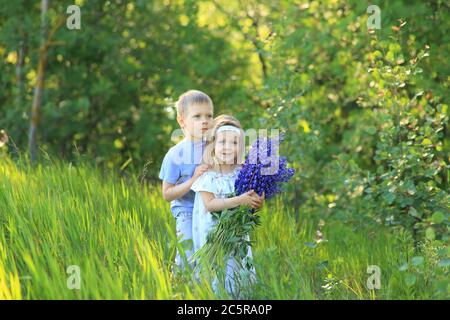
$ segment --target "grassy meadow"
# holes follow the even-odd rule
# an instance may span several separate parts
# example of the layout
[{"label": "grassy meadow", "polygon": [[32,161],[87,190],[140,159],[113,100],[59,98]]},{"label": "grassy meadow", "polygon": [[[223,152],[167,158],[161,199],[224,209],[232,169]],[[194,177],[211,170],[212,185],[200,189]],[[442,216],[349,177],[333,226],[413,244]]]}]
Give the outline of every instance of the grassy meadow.
[{"label": "grassy meadow", "polygon": [[261,212],[261,226],[252,234],[257,284],[244,293],[247,299],[374,299],[450,299],[450,72],[450,1],[397,0],[391,1],[326,0],[295,1],[291,0],[208,0],[0,1],[0,299],[233,299],[225,293],[213,293],[210,275],[195,279],[191,273],[173,270],[178,243],[169,203],[162,199],[158,174],[168,150],[195,126],[202,116],[190,112],[207,97],[184,104],[184,93],[194,89],[202,91],[213,101],[213,118],[225,114],[238,118],[246,134],[245,144],[258,137],[284,135],[279,151],[296,173],[285,186],[288,191],[267,202]]},{"label": "grassy meadow", "polygon": [[[159,188],[142,184],[135,178],[122,179],[113,174],[82,164],[76,166],[54,162],[32,168],[0,158],[0,282],[0,299],[205,299],[228,298],[215,296],[206,278],[199,283],[192,281],[189,274],[172,274],[171,269],[176,247],[175,225],[169,209],[169,204],[162,199]],[[313,215],[303,212],[295,213],[279,198],[266,203],[262,213],[262,225],[254,234],[254,253],[258,282],[252,292],[253,299],[432,299],[432,288],[427,288],[426,279],[408,285],[399,266],[413,255],[412,241],[406,234],[394,234],[379,227],[373,230],[369,227],[356,229],[338,222],[318,222]],[[380,289],[368,290],[368,265],[378,265],[381,271]],[[79,266],[81,281],[79,290],[68,287],[69,266]]]}]

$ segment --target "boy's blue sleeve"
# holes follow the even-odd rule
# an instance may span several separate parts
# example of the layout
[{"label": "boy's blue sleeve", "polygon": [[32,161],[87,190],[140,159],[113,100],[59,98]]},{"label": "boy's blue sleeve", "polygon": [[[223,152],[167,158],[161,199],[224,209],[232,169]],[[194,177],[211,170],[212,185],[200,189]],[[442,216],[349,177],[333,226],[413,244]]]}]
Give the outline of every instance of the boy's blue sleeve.
[{"label": "boy's blue sleeve", "polygon": [[160,179],[164,181],[169,183],[174,184],[177,182],[181,175],[181,172],[179,166],[175,164],[172,157],[172,153],[168,152],[164,158],[161,168],[159,176]]}]

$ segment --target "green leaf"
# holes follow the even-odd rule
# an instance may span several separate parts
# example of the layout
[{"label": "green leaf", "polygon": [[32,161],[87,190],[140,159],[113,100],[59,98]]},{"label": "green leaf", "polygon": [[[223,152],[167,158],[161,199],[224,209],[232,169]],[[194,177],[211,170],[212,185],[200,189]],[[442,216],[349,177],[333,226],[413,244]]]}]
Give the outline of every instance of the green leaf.
[{"label": "green leaf", "polygon": [[309,242],[305,242],[304,244],[309,247],[312,248],[316,248],[317,244],[316,246],[316,243]]},{"label": "green leaf", "polygon": [[434,240],[435,238],[435,232],[433,228],[432,227],[428,227],[426,230],[426,238],[430,240]]},{"label": "green leaf", "polygon": [[114,141],[114,145],[116,149],[122,149],[124,146],[123,142],[119,139],[115,139]]},{"label": "green leaf", "polygon": [[399,267],[399,271],[403,271],[401,272],[408,270],[408,263],[404,263],[403,265]]},{"label": "green leaf", "polygon": [[376,127],[372,126],[369,126],[366,130],[366,132],[370,134],[371,135],[372,135],[376,134],[377,130]]},{"label": "green leaf", "polygon": [[438,211],[434,213],[431,218],[432,222],[436,223],[437,224],[441,223],[445,220],[445,216],[442,212]]},{"label": "green leaf", "polygon": [[406,285],[410,287],[411,286],[413,286],[416,282],[416,276],[414,274],[408,273],[405,276],[405,281]]},{"label": "green leaf", "polygon": [[439,267],[449,267],[450,265],[450,258],[446,258],[441,260],[440,260],[438,264]]},{"label": "green leaf", "polygon": [[412,181],[408,181],[405,185],[407,192],[410,195],[414,195],[416,192],[417,191],[415,186],[413,182]]},{"label": "green leaf", "polygon": [[383,195],[383,196],[388,203],[388,204],[392,204],[394,202],[395,198],[395,194],[390,192],[385,192]]},{"label": "green leaf", "polygon": [[408,209],[408,214],[415,217],[419,217],[420,216],[419,212],[413,207],[410,207],[409,211]]},{"label": "green leaf", "polygon": [[413,73],[415,74],[419,74],[423,72],[423,69],[418,67],[418,68],[415,69]]},{"label": "green leaf", "polygon": [[392,51],[389,51],[386,55],[386,59],[391,62],[394,62],[395,59],[394,54]]},{"label": "green leaf", "polygon": [[414,266],[418,266],[424,263],[424,258],[421,256],[417,256],[412,258],[412,263]]}]

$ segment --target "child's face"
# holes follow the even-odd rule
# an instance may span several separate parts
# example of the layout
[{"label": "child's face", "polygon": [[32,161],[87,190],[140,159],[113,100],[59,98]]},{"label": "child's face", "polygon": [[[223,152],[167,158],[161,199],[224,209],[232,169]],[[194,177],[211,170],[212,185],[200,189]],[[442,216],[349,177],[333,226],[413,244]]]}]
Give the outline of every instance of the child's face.
[{"label": "child's face", "polygon": [[240,139],[240,134],[236,132],[227,130],[220,132],[216,135],[215,150],[215,155],[218,160],[220,164],[236,164],[238,154]]},{"label": "child's face", "polygon": [[202,139],[205,135],[207,130],[211,128],[213,116],[213,106],[206,104],[196,104],[188,107],[185,114],[178,119],[180,126],[185,129],[187,135],[189,135],[191,139],[196,140]]}]

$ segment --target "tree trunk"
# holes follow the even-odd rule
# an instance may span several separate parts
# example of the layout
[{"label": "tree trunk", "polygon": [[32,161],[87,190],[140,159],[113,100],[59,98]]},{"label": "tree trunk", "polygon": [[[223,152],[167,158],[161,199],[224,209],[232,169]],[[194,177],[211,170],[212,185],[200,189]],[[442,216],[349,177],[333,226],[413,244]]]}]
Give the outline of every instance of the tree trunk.
[{"label": "tree trunk", "polygon": [[31,163],[35,162],[37,154],[37,143],[36,138],[40,116],[40,111],[42,102],[42,98],[44,87],[46,63],[47,63],[47,17],[49,0],[41,0],[41,44],[39,50],[39,57],[37,75],[37,80],[33,98],[31,114],[31,121],[29,133],[29,145],[30,159]]}]

